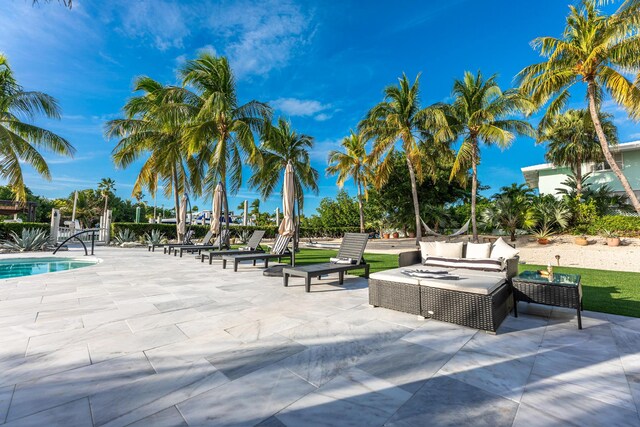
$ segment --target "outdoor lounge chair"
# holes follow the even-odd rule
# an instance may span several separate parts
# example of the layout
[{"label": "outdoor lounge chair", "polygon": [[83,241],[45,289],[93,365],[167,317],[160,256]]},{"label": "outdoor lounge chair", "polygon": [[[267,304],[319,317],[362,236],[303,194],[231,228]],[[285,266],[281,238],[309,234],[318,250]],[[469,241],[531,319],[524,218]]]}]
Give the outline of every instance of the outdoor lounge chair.
[{"label": "outdoor lounge chair", "polygon": [[[164,252],[166,255],[167,251],[168,246],[174,246],[178,244],[155,244],[151,243],[153,244],[148,244],[148,251],[155,252],[155,248],[162,247],[164,248]],[[191,244],[191,239],[192,239],[194,234],[195,234],[193,230],[190,230],[186,233],[185,238],[185,243],[182,244]]]},{"label": "outdoor lounge chair", "polygon": [[203,244],[185,245],[174,248],[174,256],[179,255],[181,258],[183,254],[185,252],[195,253],[196,251],[199,256],[204,250],[212,250],[219,249],[221,246],[225,248],[230,248],[229,243],[229,238],[230,234],[228,230],[223,229],[221,233],[212,244],[208,244],[203,240]]},{"label": "outdoor lounge chair", "polygon": [[218,251],[214,250],[205,252],[201,252],[200,257],[202,263],[205,259],[209,259],[209,263],[211,266],[213,258],[218,258],[224,255],[234,255],[258,253],[262,253],[265,251],[259,246],[265,234],[265,230],[255,230],[247,242],[246,246],[238,249]]},{"label": "outdoor lounge chair", "polygon": [[[171,250],[176,247],[188,245],[193,245],[192,240],[195,234],[194,230],[188,230],[185,235],[184,242],[182,243],[167,244],[163,245],[163,254],[171,254]],[[207,243],[212,238],[212,234],[209,230],[203,239],[203,243]]]},{"label": "outdoor lounge chair", "polygon": [[270,252],[268,253],[256,253],[232,255],[222,255],[222,266],[225,270],[228,261],[233,261],[234,265],[234,272],[237,272],[239,263],[243,261],[253,261],[253,265],[256,266],[256,261],[260,260],[264,260],[264,268],[268,267],[269,260],[276,259],[280,262],[282,258],[291,258],[291,253],[287,247],[292,237],[286,236],[278,235]]},{"label": "outdoor lounge chair", "polygon": [[364,233],[346,233],[344,236],[338,252],[337,258],[333,258],[327,263],[314,264],[296,267],[285,267],[283,270],[283,277],[284,287],[288,286],[289,276],[301,277],[305,277],[305,288],[306,292],[310,292],[311,278],[316,277],[320,278],[321,276],[333,273],[339,273],[339,284],[343,284],[345,272],[364,268],[365,272],[365,278],[368,278],[370,265],[366,263],[363,256],[368,240],[368,234]]}]

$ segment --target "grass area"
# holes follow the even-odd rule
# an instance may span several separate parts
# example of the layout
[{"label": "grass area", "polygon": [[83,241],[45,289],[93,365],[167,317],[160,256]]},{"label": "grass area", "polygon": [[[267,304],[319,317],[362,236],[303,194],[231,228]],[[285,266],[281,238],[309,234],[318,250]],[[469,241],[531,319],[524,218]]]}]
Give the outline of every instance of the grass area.
[{"label": "grass area", "polygon": [[[640,273],[589,269],[569,267],[554,267],[554,272],[577,274],[581,275],[583,291],[583,301],[584,309],[594,311],[636,317],[640,317]],[[525,264],[520,266],[520,271],[546,269],[546,266]]]},{"label": "grass area", "polygon": [[[582,279],[584,308],[587,310],[636,317],[640,317],[640,273],[601,270],[567,267],[554,267],[554,271],[581,275]],[[296,257],[296,265],[302,265],[325,262],[338,253],[334,250],[310,249],[302,248]],[[371,273],[379,271],[397,268],[398,264],[398,255],[366,253],[365,258],[371,265]],[[520,271],[546,269],[546,266],[525,264],[520,266]],[[353,274],[363,275],[363,271],[358,271]]]}]

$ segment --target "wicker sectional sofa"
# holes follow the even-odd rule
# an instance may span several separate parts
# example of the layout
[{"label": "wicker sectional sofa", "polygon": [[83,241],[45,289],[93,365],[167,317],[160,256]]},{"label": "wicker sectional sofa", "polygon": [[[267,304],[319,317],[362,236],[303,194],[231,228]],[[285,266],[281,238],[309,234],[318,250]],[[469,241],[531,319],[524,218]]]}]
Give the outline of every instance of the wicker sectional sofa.
[{"label": "wicker sectional sofa", "polygon": [[460,276],[460,280],[423,279],[405,275],[401,271],[413,268],[422,268],[420,251],[404,252],[399,255],[399,268],[371,274],[369,281],[369,303],[374,306],[400,311],[483,330],[494,333],[512,308],[512,295],[511,278],[518,274],[518,256],[506,260],[506,269],[501,272],[480,271],[460,268],[450,269],[451,273]]}]

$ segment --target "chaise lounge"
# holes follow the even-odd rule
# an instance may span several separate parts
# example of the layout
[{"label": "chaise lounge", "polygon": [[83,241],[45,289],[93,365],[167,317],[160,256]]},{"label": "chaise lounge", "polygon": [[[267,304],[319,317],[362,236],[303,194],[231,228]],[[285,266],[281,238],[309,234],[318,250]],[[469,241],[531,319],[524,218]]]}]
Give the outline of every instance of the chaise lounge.
[{"label": "chaise lounge", "polygon": [[182,257],[184,252],[195,253],[196,251],[199,256],[203,250],[215,250],[220,248],[221,246],[225,248],[230,248],[229,243],[229,230],[223,229],[220,235],[216,239],[213,243],[210,244],[204,243],[208,241],[204,240],[201,244],[187,245],[183,245],[174,247],[174,256],[178,256]]},{"label": "chaise lounge", "polygon": [[365,278],[369,278],[369,271],[370,265],[366,263],[363,256],[368,240],[368,234],[364,233],[345,233],[336,258],[331,258],[329,263],[322,263],[291,267],[285,267],[283,270],[283,282],[285,287],[288,287],[289,277],[303,277],[305,280],[305,291],[310,293],[311,277],[320,277],[327,274],[338,273],[339,277],[339,285],[343,284],[345,272],[358,269],[365,269]]},{"label": "chaise lounge", "polygon": [[406,252],[399,255],[399,268],[372,274],[369,281],[369,303],[376,307],[382,307],[470,327],[495,333],[512,308],[512,298],[511,279],[518,274],[518,252],[500,238],[493,246],[489,243],[483,244],[463,243],[421,242],[421,251]]},{"label": "chaise lounge", "polygon": [[212,250],[204,252],[201,252],[200,257],[201,262],[204,262],[207,258],[209,261],[210,266],[214,258],[220,258],[226,255],[238,255],[247,254],[264,253],[264,250],[259,246],[264,236],[265,232],[264,230],[255,230],[247,242],[246,246],[238,249],[228,250]]},{"label": "chaise lounge", "polygon": [[276,259],[280,262],[282,258],[291,258],[291,253],[287,247],[292,237],[284,236],[278,234],[271,250],[269,253],[238,254],[234,255],[222,255],[222,266],[225,270],[228,261],[232,261],[234,265],[234,272],[237,272],[239,263],[243,261],[252,261],[255,267],[257,260],[263,260],[265,269],[268,267],[269,260]]}]

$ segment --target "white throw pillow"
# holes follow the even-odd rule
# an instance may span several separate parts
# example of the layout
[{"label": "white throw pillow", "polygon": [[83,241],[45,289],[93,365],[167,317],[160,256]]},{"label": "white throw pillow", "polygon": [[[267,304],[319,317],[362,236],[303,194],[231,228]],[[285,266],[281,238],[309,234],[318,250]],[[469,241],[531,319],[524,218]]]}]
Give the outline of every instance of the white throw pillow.
[{"label": "white throw pillow", "polygon": [[514,248],[507,243],[500,237],[494,244],[492,248],[490,258],[495,259],[499,259],[501,258],[506,260],[514,257],[519,254],[519,250]]},{"label": "white throw pillow", "polygon": [[419,242],[422,262],[424,263],[428,256],[433,256],[436,254],[435,250],[435,246],[434,242],[421,242],[423,241]]},{"label": "white throw pillow", "polygon": [[481,259],[485,259],[490,257],[491,249],[491,243],[471,243],[471,242],[467,244],[466,254],[465,258]]},{"label": "white throw pillow", "polygon": [[455,258],[462,258],[463,246],[463,242],[455,243],[435,242],[435,247],[436,251],[435,255],[440,257]]}]

